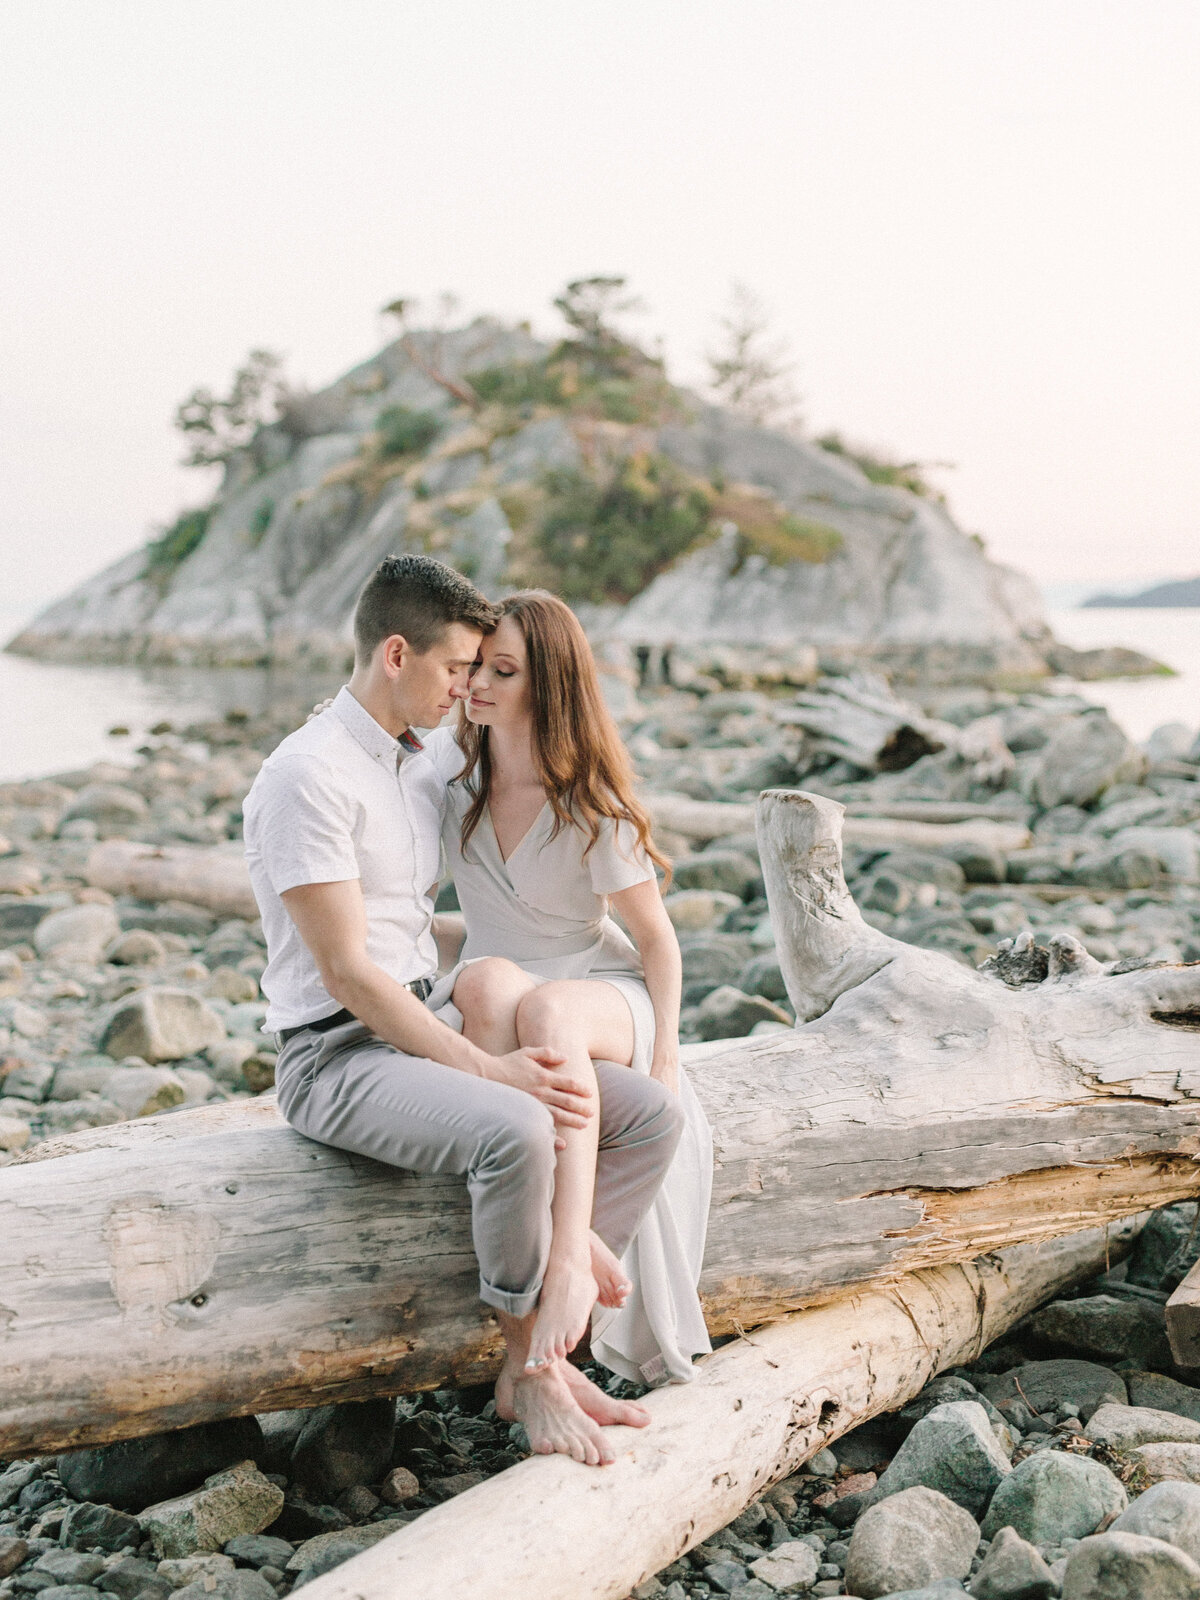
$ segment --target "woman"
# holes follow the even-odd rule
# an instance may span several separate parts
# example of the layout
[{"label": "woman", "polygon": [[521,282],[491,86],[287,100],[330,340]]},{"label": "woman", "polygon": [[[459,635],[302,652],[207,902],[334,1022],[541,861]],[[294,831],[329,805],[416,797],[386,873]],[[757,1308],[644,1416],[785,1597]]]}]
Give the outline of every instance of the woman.
[{"label": "woman", "polygon": [[[710,1350],[696,1292],[711,1191],[712,1144],[707,1121],[677,1061],[681,968],[677,940],[662,903],[653,865],[668,866],[653,844],[645,812],[634,798],[629,760],[603,700],[591,651],[579,622],[561,599],[542,591],[526,591],[504,601],[498,629],[485,639],[457,730],[439,729],[424,744],[450,783],[444,845],[467,927],[462,959],[436,987],[428,1003],[483,1049],[500,1054],[529,1041],[560,1050],[595,1092],[594,1060],[612,1061],[656,1077],[680,1095],[686,1119],[681,1145],[658,1198],[621,1263],[590,1230],[597,1118],[584,1129],[562,1129],[553,1206],[553,1242],[529,1355],[532,1369],[564,1356],[580,1341],[595,1306],[591,1343],[594,1356],[622,1376],[649,1384],[689,1379],[694,1355]],[[610,905],[631,932],[632,943],[608,915]]]}]

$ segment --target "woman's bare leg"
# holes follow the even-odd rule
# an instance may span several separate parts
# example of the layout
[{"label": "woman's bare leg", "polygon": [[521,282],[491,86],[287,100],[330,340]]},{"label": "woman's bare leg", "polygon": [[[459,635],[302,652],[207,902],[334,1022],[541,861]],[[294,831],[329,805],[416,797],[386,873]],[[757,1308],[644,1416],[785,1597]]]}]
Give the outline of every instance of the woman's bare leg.
[{"label": "woman's bare leg", "polygon": [[[464,1017],[464,1036],[480,1048],[496,1055],[506,1054],[519,1048],[516,1020],[518,1003],[538,987],[535,980],[513,963],[501,958],[487,958],[473,962],[464,969],[455,986],[452,999]],[[597,1284],[599,1303],[607,1308],[621,1308],[632,1289],[618,1259],[598,1235],[589,1230],[589,1237],[592,1272]]]},{"label": "woman's bare leg", "polygon": [[[611,1290],[615,1282],[628,1289],[618,1263],[591,1231],[599,1119],[593,1116],[584,1129],[560,1129],[565,1145],[558,1153],[552,1209],[553,1239],[527,1363],[528,1371],[564,1358],[581,1339],[601,1290],[592,1261]],[[627,1004],[618,992],[602,981],[553,981],[533,989],[517,1006],[517,1036],[520,1044],[538,1043],[561,1052],[575,1075],[595,1086],[593,1058],[629,1063],[634,1049],[633,1023]]]},{"label": "woman's bare leg", "polygon": [[514,963],[499,957],[472,961],[460,974],[453,992],[453,1000],[464,1018],[463,1035],[479,1048],[493,1055],[503,1055],[519,1049],[516,1024],[517,1008],[522,998],[536,987],[536,981]]}]

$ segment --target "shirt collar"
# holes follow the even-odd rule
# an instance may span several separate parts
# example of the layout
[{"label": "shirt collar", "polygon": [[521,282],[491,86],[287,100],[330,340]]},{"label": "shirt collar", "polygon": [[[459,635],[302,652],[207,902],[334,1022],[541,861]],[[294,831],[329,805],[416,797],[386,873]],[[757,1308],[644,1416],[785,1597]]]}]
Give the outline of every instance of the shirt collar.
[{"label": "shirt collar", "polygon": [[398,739],[393,738],[361,704],[344,685],[335,698],[331,709],[355,740],[373,760],[394,769],[402,755],[416,753],[423,749],[422,743],[411,729],[404,730]]}]

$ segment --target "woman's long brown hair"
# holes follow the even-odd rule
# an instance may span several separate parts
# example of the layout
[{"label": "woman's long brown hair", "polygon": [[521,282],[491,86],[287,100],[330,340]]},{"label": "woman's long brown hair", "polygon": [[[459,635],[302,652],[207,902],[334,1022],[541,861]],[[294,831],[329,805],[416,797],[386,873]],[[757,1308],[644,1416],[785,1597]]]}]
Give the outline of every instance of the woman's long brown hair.
[{"label": "woman's long brown hair", "polygon": [[[563,601],[545,590],[526,590],[510,596],[499,605],[500,617],[511,617],[521,629],[526,648],[535,762],[555,818],[553,837],[565,826],[577,825],[590,835],[584,855],[597,843],[603,818],[630,821],[636,830],[638,844],[670,880],[670,862],[652,842],[649,816],[634,796],[632,764],[603,697],[592,651],[578,619]],[[474,798],[463,819],[461,838],[464,851],[487,806],[492,778],[488,729],[471,723],[460,704],[457,737],[467,759],[459,777]]]}]

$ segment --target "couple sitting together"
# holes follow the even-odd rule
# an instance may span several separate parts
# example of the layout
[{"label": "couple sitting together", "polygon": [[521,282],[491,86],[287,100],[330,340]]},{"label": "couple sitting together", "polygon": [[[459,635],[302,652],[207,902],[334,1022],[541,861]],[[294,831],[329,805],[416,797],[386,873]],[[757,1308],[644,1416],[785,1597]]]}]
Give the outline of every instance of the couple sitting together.
[{"label": "couple sitting together", "polygon": [[[592,1355],[619,1375],[651,1384],[688,1379],[693,1356],[710,1349],[697,1295],[711,1185],[711,1132],[677,1059],[681,958],[655,875],[657,852],[581,626],[561,599],[533,590],[492,605],[464,577],[428,557],[387,558],[364,587],[354,616],[355,664],[348,686],[266,760],[244,804],[246,849],[270,956],[261,982],[280,1044],[276,1073],[280,1109],[305,1136],[403,1169],[466,1175],[483,1301],[495,1311],[507,1349],[495,1396],[500,1415],[523,1422],[533,1449],[599,1465],[614,1459],[604,1424],[646,1425],[645,1408],[611,1398],[566,1359],[590,1326]],[[467,937],[439,979],[433,905],[443,849],[457,890]]]}]

